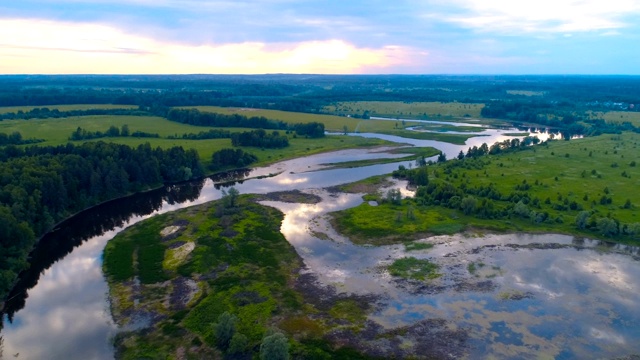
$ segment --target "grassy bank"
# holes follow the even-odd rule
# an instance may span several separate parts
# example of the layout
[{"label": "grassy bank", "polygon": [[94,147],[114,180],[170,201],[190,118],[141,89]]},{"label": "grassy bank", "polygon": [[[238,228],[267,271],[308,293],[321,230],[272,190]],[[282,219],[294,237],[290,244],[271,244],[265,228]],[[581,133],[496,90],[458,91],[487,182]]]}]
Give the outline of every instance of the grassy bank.
[{"label": "grassy bank", "polygon": [[[625,242],[637,243],[640,235],[637,230],[640,219],[640,194],[636,191],[640,168],[636,165],[640,135],[629,133],[620,135],[607,135],[569,141],[557,141],[516,152],[486,156],[477,159],[453,160],[427,167],[429,186],[419,190],[415,199],[405,199],[395,204],[389,201],[373,207],[366,203],[334,214],[333,221],[336,227],[357,243],[377,243],[384,244],[414,239],[423,235],[451,233],[472,228],[481,228],[495,231],[558,232]],[[584,217],[582,224],[577,220],[579,215]],[[373,195],[382,201],[385,196]]]},{"label": "grassy bank", "polygon": [[311,296],[295,286],[303,263],[279,231],[283,215],[277,210],[254,203],[250,197],[240,196],[232,203],[227,199],[154,217],[137,224],[114,238],[105,248],[104,269],[109,284],[112,312],[117,323],[122,325],[146,318],[150,326],[144,330],[122,333],[116,338],[117,357],[125,359],[151,358],[221,358],[225,353],[215,326],[224,312],[235,316],[235,332],[246,336],[246,343],[234,354],[226,354],[248,358],[257,355],[258,348],[264,336],[274,330],[285,334],[291,347],[290,354],[301,357],[331,358],[341,354],[359,355],[355,352],[330,345],[323,335],[348,319],[351,327],[363,326],[367,306],[355,299],[337,298],[327,307],[316,307]]}]

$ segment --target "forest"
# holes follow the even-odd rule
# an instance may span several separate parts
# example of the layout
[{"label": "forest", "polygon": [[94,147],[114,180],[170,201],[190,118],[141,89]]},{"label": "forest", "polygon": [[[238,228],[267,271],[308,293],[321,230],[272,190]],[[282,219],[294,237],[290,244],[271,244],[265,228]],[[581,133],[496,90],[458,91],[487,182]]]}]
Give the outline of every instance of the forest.
[{"label": "forest", "polygon": [[15,281],[18,273],[28,267],[27,256],[37,238],[53,228],[55,224],[73,214],[102,202],[158,186],[164,183],[178,182],[204,176],[204,172],[196,152],[177,147],[165,150],[144,145],[135,148],[103,142],[89,142],[78,146],[71,144],[54,147],[20,147],[10,146],[0,147],[0,256],[3,260],[0,266],[0,297],[4,298]]}]

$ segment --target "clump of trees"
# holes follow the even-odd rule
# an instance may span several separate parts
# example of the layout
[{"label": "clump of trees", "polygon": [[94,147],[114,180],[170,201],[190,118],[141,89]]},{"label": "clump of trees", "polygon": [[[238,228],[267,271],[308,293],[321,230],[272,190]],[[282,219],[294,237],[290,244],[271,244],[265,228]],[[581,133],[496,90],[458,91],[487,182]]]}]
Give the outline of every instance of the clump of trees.
[{"label": "clump of trees", "polygon": [[91,132],[79,127],[72,133],[68,140],[74,141],[95,139],[109,137],[125,137],[150,138],[159,138],[159,135],[156,133],[149,133],[140,131],[130,132],[128,125],[124,124],[121,129],[115,126],[110,126],[105,132],[99,131]]},{"label": "clump of trees", "polygon": [[281,148],[289,146],[289,142],[286,135],[281,135],[277,130],[269,133],[262,129],[239,133],[234,133],[231,137],[232,146],[249,146],[265,148]]},{"label": "clump of trees", "polygon": [[262,129],[268,129],[285,130],[288,128],[288,124],[282,121],[272,120],[265,117],[249,117],[237,114],[233,114],[229,115],[209,112],[202,112],[196,109],[183,109],[173,108],[166,113],[166,118],[172,121],[193,125],[201,126],[224,127],[240,127]]},{"label": "clump of trees", "polygon": [[217,151],[212,154],[212,161],[210,169],[215,171],[228,167],[240,168],[245,167],[258,160],[256,156],[250,153],[246,152],[241,149],[224,149]]},{"label": "clump of trees", "polygon": [[6,133],[0,133],[0,146],[11,145],[16,145],[33,144],[45,141],[41,139],[24,139],[20,132],[15,131],[7,135]]},{"label": "clump of trees", "polygon": [[227,138],[231,138],[231,134],[229,131],[220,129],[212,129],[208,131],[204,131],[197,133],[185,133],[180,136],[176,135],[170,135],[166,137],[169,139],[178,139],[195,140],[216,139]]},{"label": "clump of trees", "polygon": [[[236,316],[228,312],[224,312],[218,317],[218,321],[213,324],[213,328],[218,349],[230,356],[236,356],[246,353],[249,345],[249,341],[247,337],[237,331],[236,325],[239,320]],[[285,335],[280,332],[270,330],[264,337],[260,345],[260,360],[289,360],[289,342]]]}]

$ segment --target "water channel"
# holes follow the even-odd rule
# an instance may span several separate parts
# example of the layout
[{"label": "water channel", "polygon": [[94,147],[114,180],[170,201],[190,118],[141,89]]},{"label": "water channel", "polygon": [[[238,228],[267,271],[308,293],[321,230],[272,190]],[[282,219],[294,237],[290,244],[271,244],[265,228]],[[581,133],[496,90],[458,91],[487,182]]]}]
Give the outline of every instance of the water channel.
[{"label": "water channel", "polygon": [[[601,242],[556,235],[488,235],[475,237],[447,236],[426,239],[436,245],[428,251],[411,252],[411,256],[430,259],[441,266],[443,276],[427,286],[393,279],[380,269],[394,259],[407,255],[401,246],[370,247],[354,245],[331,229],[326,218],[326,213],[358,205],[363,201],[359,195],[328,193],[324,188],[392,172],[403,162],[349,169],[327,169],[321,164],[396,156],[381,149],[369,150],[358,149],[322,154],[286,161],[262,168],[165,188],[104,204],[69,219],[43,238],[32,255],[32,268],[22,276],[6,305],[2,332],[4,356],[22,359],[113,359],[111,340],[119,330],[110,317],[107,299],[107,286],[101,271],[102,251],[107,242],[126,227],[152,216],[217,199],[221,196],[220,183],[236,180],[235,187],[242,193],[264,193],[297,189],[319,195],[323,200],[316,205],[264,202],[285,212],[282,231],[304,260],[307,267],[323,283],[346,293],[379,295],[382,305],[370,318],[385,328],[401,327],[426,318],[445,318],[450,328],[462,329],[469,334],[468,353],[470,357],[525,358],[541,355],[552,358],[613,357],[640,352],[640,310],[633,299],[640,290],[640,269],[637,248],[606,245]],[[408,139],[376,134],[355,134],[419,146],[434,146],[453,159],[461,150],[484,143],[490,144],[512,138],[503,134],[516,130],[483,129],[481,136],[471,138],[462,146],[434,141]],[[467,270],[470,263],[477,264],[477,271],[471,273]],[[547,135],[537,134],[543,141]]]}]

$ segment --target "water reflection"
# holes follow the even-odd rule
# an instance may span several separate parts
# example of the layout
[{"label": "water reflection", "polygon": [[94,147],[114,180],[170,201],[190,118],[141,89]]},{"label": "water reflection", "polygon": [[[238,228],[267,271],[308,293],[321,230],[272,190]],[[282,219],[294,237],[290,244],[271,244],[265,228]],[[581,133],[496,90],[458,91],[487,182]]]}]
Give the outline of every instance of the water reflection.
[{"label": "water reflection", "polygon": [[[632,256],[640,250],[636,247],[613,245],[599,241],[552,234],[542,235],[521,234],[503,235],[489,235],[481,237],[445,236],[430,238],[435,247],[426,251],[405,252],[403,246],[366,247],[354,245],[332,229],[324,215],[328,212],[351,207],[363,201],[352,195],[313,191],[324,200],[316,205],[265,202],[286,213],[281,230],[303,258],[306,265],[324,283],[344,292],[360,294],[377,294],[383,297],[378,311],[370,318],[388,328],[409,325],[421,320],[443,318],[448,320],[450,328],[469,330],[470,358],[528,358],[545,357],[574,358],[613,357],[640,352],[640,344],[633,340],[640,338],[640,311],[634,298],[640,289],[640,268]],[[391,278],[382,268],[403,255],[426,258],[440,265],[442,277],[427,284],[406,282]],[[476,269],[472,273],[467,267],[473,263]]]},{"label": "water reflection", "polygon": [[[107,286],[101,273],[101,255],[106,242],[127,226],[154,215],[218,199],[222,188],[233,185],[242,193],[264,193],[305,188],[321,196],[322,202],[314,205],[267,202],[286,213],[282,230],[312,271],[325,283],[349,293],[385,295],[386,306],[371,318],[386,327],[405,325],[420,319],[441,317],[451,320],[450,326],[471,329],[474,355],[497,354],[501,357],[527,356],[536,351],[543,355],[577,357],[584,355],[606,356],[640,351],[632,339],[640,338],[640,318],[633,305],[640,275],[636,261],[624,253],[638,255],[637,248],[563,236],[547,235],[488,236],[481,239],[467,239],[460,237],[436,237],[429,240],[439,244],[428,252],[410,253],[414,256],[437,260],[446,272],[435,287],[423,288],[397,282],[381,269],[395,259],[406,255],[403,246],[372,247],[356,246],[333,230],[324,215],[328,212],[355,206],[363,202],[359,195],[333,194],[319,189],[359,180],[374,175],[387,174],[408,162],[375,165],[354,169],[325,169],[323,164],[394,155],[362,150],[347,150],[281,162],[267,167],[228,174],[212,179],[169,187],[104,204],[62,223],[42,240],[32,255],[32,267],[24,273],[6,305],[3,321],[4,354],[20,353],[22,358],[75,359],[113,359],[110,339],[118,330],[112,322],[106,301]],[[408,139],[376,134],[357,134],[421,146],[431,146],[443,150],[450,159],[469,147],[511,139],[504,131],[494,130],[490,136],[469,139],[464,146],[433,141]],[[556,243],[569,247],[552,250],[508,246],[508,244]],[[472,277],[466,269],[470,261],[487,264]],[[477,290],[459,291],[460,279],[464,279]],[[504,300],[500,297],[518,295],[528,295],[519,300]],[[477,288],[482,281],[494,283],[495,287]],[[475,248],[493,244],[500,248],[482,248],[475,253]],[[577,311],[591,308],[588,317]]]}]

